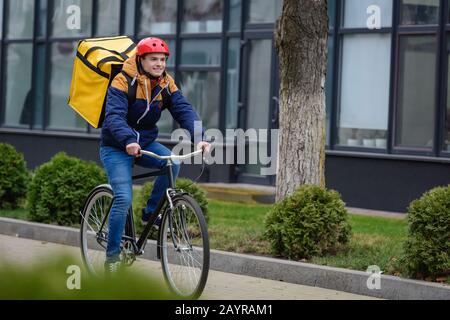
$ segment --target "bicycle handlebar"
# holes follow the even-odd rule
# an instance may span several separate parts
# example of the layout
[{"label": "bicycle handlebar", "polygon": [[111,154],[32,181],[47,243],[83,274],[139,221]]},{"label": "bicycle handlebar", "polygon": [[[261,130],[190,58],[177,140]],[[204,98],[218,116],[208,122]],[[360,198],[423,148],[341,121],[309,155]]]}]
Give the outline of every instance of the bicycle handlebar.
[{"label": "bicycle handlebar", "polygon": [[166,156],[162,156],[155,154],[155,153],[144,150],[139,151],[142,155],[146,155],[160,160],[184,160],[203,153],[203,150],[198,150],[194,152],[184,155],[178,156],[174,155]]}]

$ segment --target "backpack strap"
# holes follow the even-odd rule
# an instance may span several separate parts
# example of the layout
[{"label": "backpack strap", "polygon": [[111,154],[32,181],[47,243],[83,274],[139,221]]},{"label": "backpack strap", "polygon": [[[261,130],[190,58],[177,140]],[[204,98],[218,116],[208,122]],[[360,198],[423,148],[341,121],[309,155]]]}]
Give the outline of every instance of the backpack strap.
[{"label": "backpack strap", "polygon": [[[128,105],[131,106],[136,101],[137,87],[137,81],[132,81],[135,80],[126,73],[125,71],[120,72],[124,75],[127,81],[128,87]],[[163,106],[162,110],[170,108],[172,105],[171,95],[169,91],[168,87],[164,88],[161,93],[163,102]]]},{"label": "backpack strap", "polygon": [[172,101],[170,92],[168,87],[167,87],[162,91],[161,95],[162,93],[163,106],[162,110],[170,108],[172,105]]},{"label": "backpack strap", "polygon": [[137,88],[137,81],[134,81],[134,84],[133,81],[134,79],[127,74],[126,72],[122,71],[121,73],[124,75],[127,81],[128,87],[128,93],[127,91],[128,99],[128,106],[129,106],[133,105],[136,100]]}]

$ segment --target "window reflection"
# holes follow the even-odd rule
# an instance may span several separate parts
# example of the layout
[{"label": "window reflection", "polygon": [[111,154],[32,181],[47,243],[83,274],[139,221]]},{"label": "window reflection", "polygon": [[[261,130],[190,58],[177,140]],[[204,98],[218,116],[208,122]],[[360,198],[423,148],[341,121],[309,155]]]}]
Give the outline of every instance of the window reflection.
[{"label": "window reflection", "polygon": [[278,18],[281,13],[283,1],[265,0],[250,0],[250,13],[248,18],[248,22],[253,23],[274,23]]},{"label": "window reflection", "polygon": [[6,53],[6,88],[5,111],[5,124],[15,126],[27,126],[31,123],[33,108],[33,104],[31,88],[32,60],[32,44],[11,44],[7,46]]},{"label": "window reflection", "polygon": [[147,35],[156,34],[176,34],[177,6],[177,0],[142,0],[140,8],[140,22],[139,33]]},{"label": "window reflection", "polygon": [[50,97],[50,112],[49,127],[53,129],[86,130],[87,126],[85,121],[70,108],[67,103],[67,97],[70,90],[71,77],[74,58],[76,54],[77,42],[60,42],[52,44],[51,61]]},{"label": "window reflection", "polygon": [[4,4],[4,0],[0,0],[0,37],[3,37],[3,12]]},{"label": "window reflection", "polygon": [[221,62],[221,40],[184,40],[182,44],[182,56],[181,63],[185,65],[214,65],[219,66]]},{"label": "window reflection", "polygon": [[218,33],[222,31],[222,21],[223,1],[219,0],[191,0],[185,2],[184,7],[183,18],[182,31],[186,33]]},{"label": "window reflection", "polygon": [[45,92],[45,84],[46,62],[45,64],[46,56],[46,47],[44,44],[36,45],[36,56],[37,62],[35,66],[36,72],[34,76],[36,77],[35,83],[36,87],[35,89],[34,106],[34,121],[33,128],[37,128],[42,129],[43,127],[44,110]]},{"label": "window reflection", "polygon": [[339,121],[339,144],[354,147],[376,148],[385,149],[387,145],[388,114],[389,104],[391,38],[389,34],[382,34],[366,35],[358,34],[356,35],[346,35],[343,39],[343,48]]},{"label": "window reflection", "polygon": [[219,96],[220,72],[194,71],[196,72],[182,72],[182,82],[181,89],[188,100],[194,107],[194,108],[198,113],[203,122],[203,126],[207,128],[219,128]]},{"label": "window reflection", "polygon": [[237,107],[239,96],[239,81],[240,47],[240,39],[232,39],[229,43],[228,63],[227,76],[227,89],[226,112],[226,128],[233,129],[237,127],[238,106]]},{"label": "window reflection", "polygon": [[240,31],[241,25],[241,16],[242,0],[231,0],[230,3],[229,25],[229,31]]},{"label": "window reflection", "polygon": [[[251,43],[251,49],[249,66],[248,99],[248,116],[247,128],[260,129],[268,129],[270,102],[270,82],[267,78],[267,75],[271,74],[272,41],[267,39],[262,40],[253,40]],[[267,81],[261,81],[261,79],[267,79]]]},{"label": "window reflection", "polygon": [[444,150],[450,152],[450,36],[447,41],[448,68],[447,72],[448,72],[447,76],[448,80],[447,89],[447,99],[446,116],[445,120],[444,137],[444,147],[443,145]]},{"label": "window reflection", "polygon": [[97,21],[97,25],[96,36],[111,36],[119,34],[120,10],[120,0],[99,0],[98,3]]},{"label": "window reflection", "polygon": [[402,0],[401,7],[401,23],[405,25],[413,25],[434,24],[438,24],[439,16],[439,0]]},{"label": "window reflection", "polygon": [[[266,39],[262,40],[252,40],[250,46],[249,79],[254,79],[248,82],[247,129],[270,129],[269,124],[270,107],[271,99],[270,93],[271,89],[271,81],[257,81],[260,79],[267,79],[267,75],[271,73],[272,40]],[[267,150],[268,146],[268,135],[263,135],[258,137],[258,141],[253,140],[256,137],[250,137],[246,158],[249,163],[253,163],[251,159],[257,160],[258,148],[262,148],[262,150]],[[261,173],[261,164],[247,164],[244,172],[259,175]]]},{"label": "window reflection", "polygon": [[399,69],[398,97],[396,123],[396,145],[401,147],[422,148],[430,149],[433,147],[435,107],[435,90],[436,52],[437,48],[436,38],[432,36],[405,36],[400,39],[399,58],[400,63]]},{"label": "window reflection", "polygon": [[5,32],[8,39],[18,39],[31,38],[33,37],[34,17],[34,0],[16,0],[14,1],[8,1],[7,24]]}]

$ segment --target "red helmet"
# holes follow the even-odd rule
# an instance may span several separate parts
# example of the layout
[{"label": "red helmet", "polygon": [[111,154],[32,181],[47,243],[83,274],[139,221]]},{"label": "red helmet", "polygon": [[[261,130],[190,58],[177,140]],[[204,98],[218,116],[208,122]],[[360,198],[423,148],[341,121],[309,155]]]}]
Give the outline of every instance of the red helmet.
[{"label": "red helmet", "polygon": [[142,56],[148,53],[162,53],[167,55],[169,57],[170,53],[169,47],[165,41],[159,38],[154,37],[150,37],[142,40],[138,43],[137,48],[137,54],[138,56]]}]

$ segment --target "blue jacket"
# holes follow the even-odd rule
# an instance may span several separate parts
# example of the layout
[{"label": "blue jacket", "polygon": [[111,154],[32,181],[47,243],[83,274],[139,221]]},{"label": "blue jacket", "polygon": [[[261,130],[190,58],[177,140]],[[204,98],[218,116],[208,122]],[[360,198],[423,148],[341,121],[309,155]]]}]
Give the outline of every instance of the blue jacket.
[{"label": "blue jacket", "polygon": [[[200,121],[199,116],[177,87],[173,79],[170,75],[166,74],[158,81],[152,81],[145,75],[138,72],[136,57],[132,55],[124,64],[122,70],[137,82],[136,101],[130,106],[128,106],[128,87],[127,80],[123,74],[119,73],[114,79],[107,93],[105,117],[102,127],[101,136],[101,146],[111,146],[125,150],[127,145],[131,143],[138,143],[143,149],[158,137],[158,130],[157,123],[161,116],[163,105],[162,90],[167,90],[170,95],[171,102],[171,106],[166,106],[173,117],[177,121],[181,128],[185,129],[190,133],[192,141],[194,141],[194,121]],[[201,141],[204,131],[202,127],[201,132],[195,133],[199,136],[197,141]]]}]

